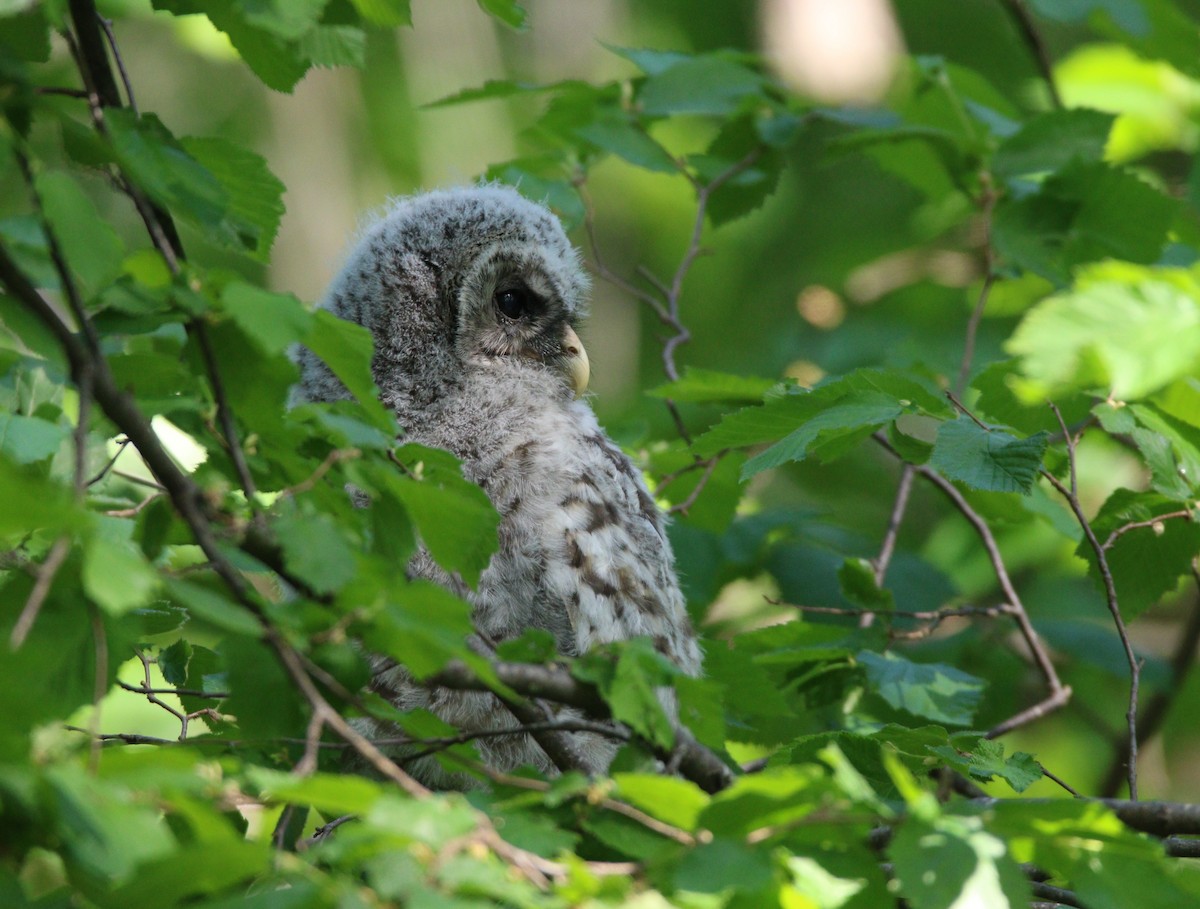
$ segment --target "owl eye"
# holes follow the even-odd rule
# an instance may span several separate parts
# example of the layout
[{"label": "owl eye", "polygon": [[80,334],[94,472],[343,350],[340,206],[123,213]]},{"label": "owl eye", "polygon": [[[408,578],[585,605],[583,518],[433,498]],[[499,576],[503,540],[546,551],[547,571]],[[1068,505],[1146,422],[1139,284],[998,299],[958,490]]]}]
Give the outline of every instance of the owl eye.
[{"label": "owl eye", "polygon": [[529,292],[522,288],[510,288],[496,291],[493,297],[495,305],[503,315],[510,319],[518,319],[528,311],[531,302]]}]

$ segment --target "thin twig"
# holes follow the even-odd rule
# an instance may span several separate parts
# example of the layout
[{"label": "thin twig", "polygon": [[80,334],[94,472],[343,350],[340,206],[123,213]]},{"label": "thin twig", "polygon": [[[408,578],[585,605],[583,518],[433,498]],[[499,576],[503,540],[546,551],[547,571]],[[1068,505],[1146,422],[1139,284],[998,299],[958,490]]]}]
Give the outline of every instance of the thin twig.
[{"label": "thin twig", "polygon": [[713,457],[703,460],[703,473],[700,479],[684,500],[671,506],[666,510],[671,514],[680,513],[687,515],[688,511],[695,503],[701,493],[707,485],[719,463],[719,457]]},{"label": "thin twig", "polygon": [[330,452],[318,467],[304,480],[294,485],[280,490],[279,495],[293,497],[309,491],[331,470],[333,466],[341,462],[355,459],[361,455],[361,450],[352,448],[350,449],[336,449]]},{"label": "thin twig", "polygon": [[1061,109],[1064,105],[1054,80],[1053,65],[1046,46],[1037,28],[1032,15],[1023,0],[1002,0],[1003,5],[1013,19],[1021,35],[1031,52],[1040,73],[1047,87],[1052,104],[1057,109]]},{"label": "thin twig", "polygon": [[148,488],[152,489],[159,493],[164,493],[168,491],[162,484],[128,472],[113,469],[109,471],[113,476],[120,477],[128,482]]},{"label": "thin twig", "polygon": [[137,517],[147,506],[161,497],[162,492],[153,492],[140,501],[137,505],[127,508],[106,510],[104,514],[111,517],[126,518]]},{"label": "thin twig", "polygon": [[982,189],[979,201],[984,234],[982,247],[984,254],[984,280],[975,305],[969,318],[965,335],[964,350],[957,379],[954,388],[956,393],[961,396],[966,388],[974,356],[978,330],[984,314],[992,287],[996,279],[995,253],[992,241],[992,220],[997,197],[990,173],[984,171],[979,175]]},{"label": "thin twig", "polygon": [[[663,324],[673,332],[663,343],[662,358],[664,372],[670,381],[678,381],[680,375],[674,358],[677,348],[691,339],[690,331],[681,320],[680,307],[683,284],[695,260],[704,253],[701,241],[709,203],[713,193],[755,163],[765,151],[759,145],[708,182],[703,183],[680,163],[680,172],[692,185],[696,193],[697,205],[689,240],[668,285],[640,266],[639,271],[657,291],[657,295],[643,290],[616,273],[605,264],[596,239],[593,209],[582,178],[575,181],[585,208],[584,224],[592,250],[594,266],[600,277],[649,306]],[[681,438],[690,446],[691,438],[674,399],[664,398],[665,402]]]},{"label": "thin twig", "polygon": [[102,469],[85,483],[89,487],[95,485],[104,479],[113,469],[117,461],[126,448],[131,444],[129,438],[119,438],[117,441],[117,450]]},{"label": "thin twig", "polygon": [[[678,827],[663,822],[628,804],[606,796],[595,798],[589,795],[588,800],[589,804],[620,815],[634,821],[652,831],[685,846],[697,846],[697,837]],[[520,789],[545,793],[551,791],[552,785],[545,781],[507,774],[476,762],[471,762],[473,766],[480,770],[494,783]]]},{"label": "thin twig", "polygon": [[179,688],[160,688],[143,685],[133,685],[118,679],[116,684],[124,690],[140,694],[165,694],[180,697],[189,697],[206,698],[216,700],[225,699],[231,696],[229,691],[220,691],[208,692],[197,689]]},{"label": "thin twig", "polygon": [[10,634],[10,649],[15,651],[22,646],[34,624],[50,590],[56,574],[70,551],[71,538],[67,535],[63,535],[55,540],[45,559],[38,567],[33,587]]},{"label": "thin twig", "polygon": [[[1200,645],[1200,596],[1198,594],[1170,662],[1170,674],[1165,684],[1140,708],[1137,729],[1137,740],[1142,743],[1152,738],[1162,725],[1179,695],[1183,692],[1184,685],[1195,661],[1197,650]],[[1130,760],[1128,741],[1123,735],[1119,740],[1116,754],[1098,789],[1101,795],[1110,796],[1116,793]],[[1200,572],[1193,565],[1192,574],[1200,595]]]},{"label": "thin twig", "polygon": [[[1041,473],[1066,500],[1096,557],[1098,570],[1104,587],[1106,604],[1111,615],[1125,654],[1130,674],[1130,687],[1126,717],[1128,734],[1129,755],[1128,764],[1128,782],[1130,799],[1137,801],[1137,766],[1138,744],[1137,721],[1139,688],[1141,664],[1134,650],[1119,608],[1117,592],[1105,552],[1083,510],[1075,488],[1074,448],[1068,441],[1068,450],[1072,485],[1069,489],[1049,471],[1042,468]],[[1051,401],[1050,406],[1065,433],[1066,427],[1060,410]]]},{"label": "thin twig", "polygon": [[231,409],[205,323],[200,319],[193,319],[189,326],[189,332],[197,342],[216,404],[218,421],[220,422],[226,448],[231,458],[242,489],[255,521],[261,523],[265,520],[258,498],[255,484],[243,451],[241,447],[233,413]]},{"label": "thin twig", "polygon": [[[1031,653],[1052,692],[1056,694],[1065,688],[1061,681],[1045,647],[1029,620],[1025,607],[1009,575],[997,542],[987,523],[971,506],[953,484],[927,465],[914,467],[918,473],[942,492],[973,527],[982,542],[1001,590],[1013,610],[1012,614]],[[877,433],[873,436],[877,442],[896,457],[901,457],[882,434]]]},{"label": "thin twig", "polygon": [[95,667],[92,706],[89,721],[89,727],[92,734],[88,765],[89,772],[94,775],[98,773],[101,747],[101,743],[96,735],[101,721],[101,702],[108,689],[109,660],[107,636],[102,615],[94,603],[88,603],[93,638]]},{"label": "thin twig", "polygon": [[[900,527],[907,508],[915,473],[914,466],[906,462],[902,468],[901,474],[888,524],[879,554],[873,562],[875,585],[881,589],[893,555]],[[859,627],[864,628],[872,627],[875,619],[875,612],[865,610],[860,617]]]},{"label": "thin twig", "polygon": [[1120,537],[1134,530],[1151,527],[1155,527],[1168,520],[1183,519],[1196,521],[1196,514],[1191,508],[1167,513],[1146,520],[1131,522],[1114,529],[1101,547],[1106,551],[1110,549]]},{"label": "thin twig", "polygon": [[125,92],[128,106],[137,116],[138,110],[131,83],[116,41],[111,20],[97,14],[97,20],[107,39],[110,51],[117,66]]},{"label": "thin twig", "polygon": [[1082,794],[1060,777],[1050,771],[1043,765],[1039,761],[1039,768],[1044,776],[1062,788],[1077,799],[1084,798]]}]

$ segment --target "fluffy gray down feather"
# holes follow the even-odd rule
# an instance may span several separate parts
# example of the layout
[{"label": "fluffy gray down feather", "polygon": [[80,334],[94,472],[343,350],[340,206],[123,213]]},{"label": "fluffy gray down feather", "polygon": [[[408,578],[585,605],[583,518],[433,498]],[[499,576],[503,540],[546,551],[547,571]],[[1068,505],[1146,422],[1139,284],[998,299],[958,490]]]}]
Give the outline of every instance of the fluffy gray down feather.
[{"label": "fluffy gray down feather", "polygon": [[[677,582],[663,519],[637,469],[603,432],[587,402],[578,400],[562,362],[563,336],[584,318],[588,280],[558,220],[546,209],[504,186],[487,185],[427,193],[398,200],[359,238],[321,306],[370,330],[376,343],[372,369],[383,402],[395,412],[407,440],[447,449],[462,460],[465,474],[484,489],[500,515],[499,548],[474,591],[441,569],[422,549],[406,567],[407,576],[433,579],[472,602],[475,626],[484,637],[498,643],[536,627],[552,632],[563,655],[577,655],[598,644],[644,635],[688,674],[698,675],[702,659]],[[421,687],[395,662],[375,657],[373,688],[401,709],[427,708],[453,726],[472,731],[512,727],[518,722],[494,695]],[[551,761],[528,734],[479,739],[483,760],[500,771],[526,764],[553,773]],[[347,391],[314,354],[300,350],[301,400],[328,401],[349,397]],[[573,733],[575,749],[593,772],[603,772],[616,750],[611,741],[589,733]],[[407,766],[426,785],[443,788],[471,785],[466,775],[447,772],[430,757]],[[397,734],[371,720],[359,720],[360,729],[375,737]]]}]

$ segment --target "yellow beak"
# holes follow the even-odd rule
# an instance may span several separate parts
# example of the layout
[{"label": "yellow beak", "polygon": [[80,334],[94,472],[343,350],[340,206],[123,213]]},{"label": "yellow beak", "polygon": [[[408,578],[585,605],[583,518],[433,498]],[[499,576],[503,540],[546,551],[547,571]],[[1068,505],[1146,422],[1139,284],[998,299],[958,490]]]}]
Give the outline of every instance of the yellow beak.
[{"label": "yellow beak", "polygon": [[587,388],[590,375],[590,365],[587,353],[581,341],[575,331],[568,325],[565,329],[562,345],[565,361],[563,365],[574,389],[577,398],[583,395]]}]

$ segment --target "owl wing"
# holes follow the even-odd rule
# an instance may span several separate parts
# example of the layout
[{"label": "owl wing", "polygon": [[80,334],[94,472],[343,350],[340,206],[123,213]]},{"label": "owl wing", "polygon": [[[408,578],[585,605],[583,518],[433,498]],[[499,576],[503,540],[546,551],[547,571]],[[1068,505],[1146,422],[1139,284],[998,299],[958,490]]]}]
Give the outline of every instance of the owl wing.
[{"label": "owl wing", "polygon": [[674,571],[673,558],[662,517],[641,477],[627,457],[598,431],[580,436],[573,468],[564,475],[563,493],[545,525],[542,538],[547,560],[543,585],[550,601],[560,603],[570,620],[579,653],[595,645],[640,636],[650,637],[656,649],[692,675],[699,672],[700,655]]}]

